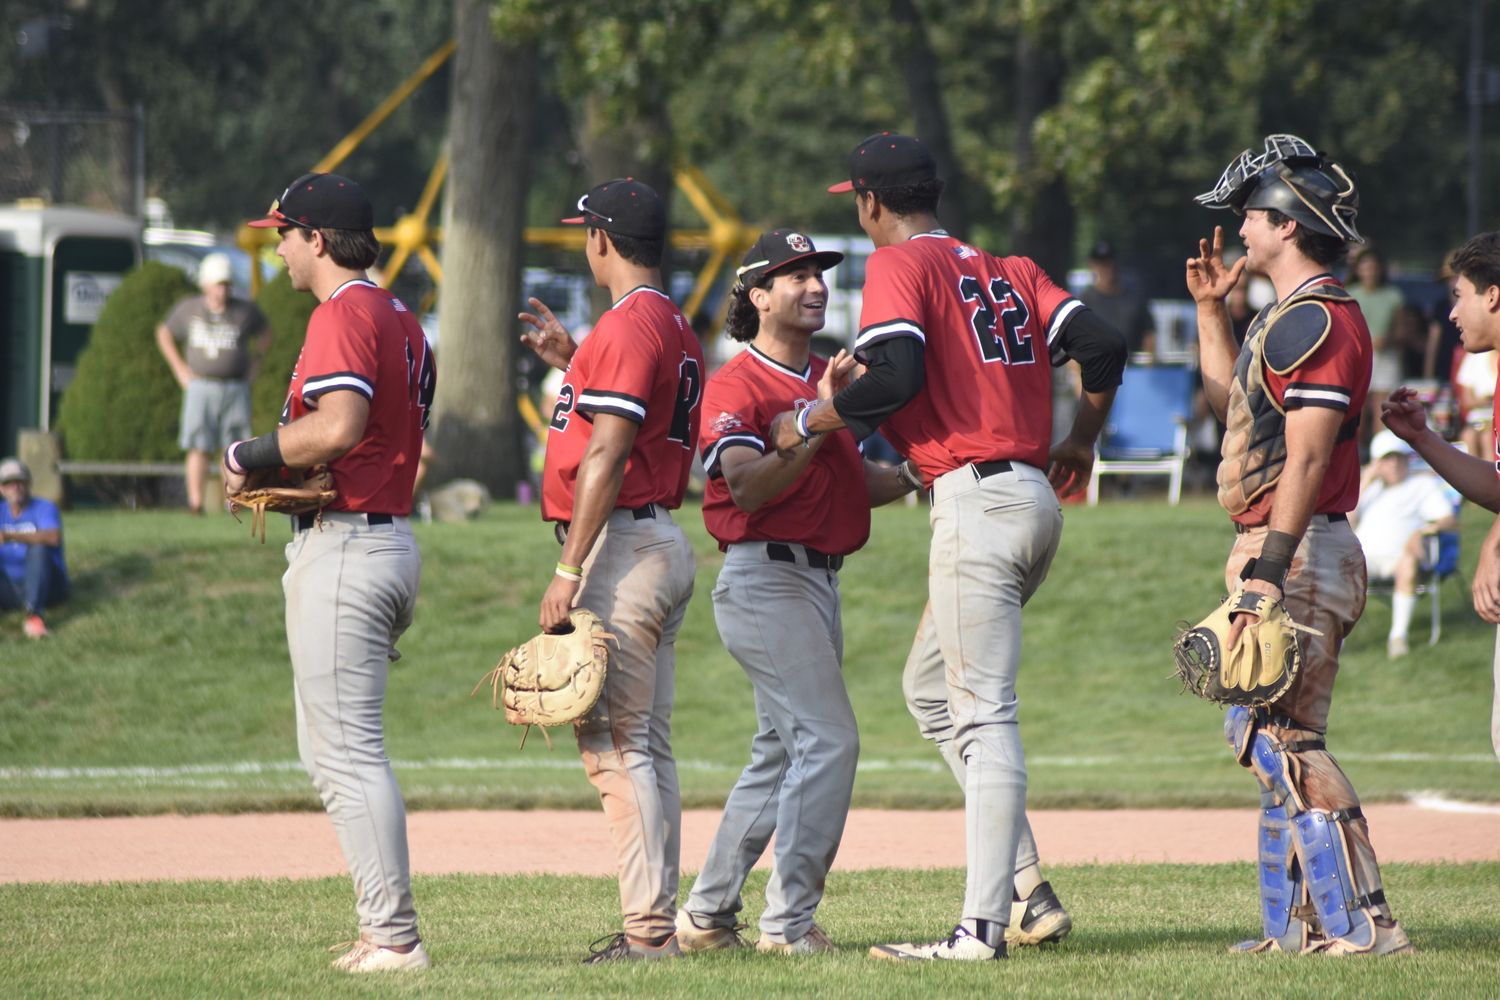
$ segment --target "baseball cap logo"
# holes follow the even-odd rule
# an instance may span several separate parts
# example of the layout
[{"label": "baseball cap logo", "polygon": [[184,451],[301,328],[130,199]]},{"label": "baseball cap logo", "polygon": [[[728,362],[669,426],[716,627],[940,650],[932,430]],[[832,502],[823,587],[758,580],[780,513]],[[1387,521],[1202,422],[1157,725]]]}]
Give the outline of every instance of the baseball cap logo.
[{"label": "baseball cap logo", "polygon": [[795,253],[809,253],[812,249],[812,245],[810,241],[807,237],[799,233],[792,233],[786,236],[786,242]]}]

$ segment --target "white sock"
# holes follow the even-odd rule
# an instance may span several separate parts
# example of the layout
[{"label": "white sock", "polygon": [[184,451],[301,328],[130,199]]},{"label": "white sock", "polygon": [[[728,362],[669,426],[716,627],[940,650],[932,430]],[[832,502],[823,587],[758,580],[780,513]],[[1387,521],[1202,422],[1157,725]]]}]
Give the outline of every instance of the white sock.
[{"label": "white sock", "polygon": [[1014,887],[1015,899],[1026,901],[1043,880],[1037,863],[1033,863],[1015,872],[1014,881]]},{"label": "white sock", "polygon": [[1393,606],[1392,624],[1390,634],[1390,638],[1407,638],[1408,628],[1413,615],[1417,600],[1415,595],[1396,593],[1393,596]]}]

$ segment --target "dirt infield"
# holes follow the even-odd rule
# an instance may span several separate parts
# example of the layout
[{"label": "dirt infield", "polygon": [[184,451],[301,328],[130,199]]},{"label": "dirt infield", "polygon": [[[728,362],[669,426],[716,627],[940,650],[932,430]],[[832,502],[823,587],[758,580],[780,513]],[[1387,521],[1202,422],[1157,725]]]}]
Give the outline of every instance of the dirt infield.
[{"label": "dirt infield", "polygon": [[[307,877],[337,875],[347,872],[327,816],[313,813],[0,821],[0,882]],[[408,819],[413,867],[419,873],[506,873],[613,874],[615,865],[603,813],[567,811],[434,811],[411,813]],[[1256,813],[1250,810],[1117,810],[1113,811],[1036,811],[1029,814],[1045,863],[1128,862],[1212,863],[1253,860]],[[1417,799],[1416,804],[1365,806],[1375,848],[1383,861],[1500,861],[1500,807]],[[853,810],[835,868],[962,866],[965,862],[963,813],[954,811]],[[684,813],[682,866],[695,871],[705,858],[719,815],[715,810],[695,810]]]}]

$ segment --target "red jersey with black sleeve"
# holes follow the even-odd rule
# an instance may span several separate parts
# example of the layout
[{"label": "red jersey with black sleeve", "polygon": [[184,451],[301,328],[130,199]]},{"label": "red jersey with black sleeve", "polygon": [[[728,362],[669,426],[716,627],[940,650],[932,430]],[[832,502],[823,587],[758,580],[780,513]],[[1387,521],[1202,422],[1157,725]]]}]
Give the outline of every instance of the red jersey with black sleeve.
[{"label": "red jersey with black sleeve", "polygon": [[421,446],[436,385],[436,363],[420,324],[398,297],[363,279],[346,282],[313,311],[290,384],[281,419],[283,425],[315,409],[321,395],[338,389],[357,392],[371,402],[363,437],[353,449],[328,463],[338,495],[329,510],[409,515]]},{"label": "red jersey with black sleeve", "polygon": [[635,509],[654,502],[673,510],[681,505],[698,440],[705,356],[685,318],[665,293],[645,285],[629,292],[604,313],[575,354],[560,389],[549,426],[543,481],[542,512],[544,520],[571,521],[578,469],[589,443],[594,414],[603,413],[623,417],[639,425],[615,506]]},{"label": "red jersey with black sleeve", "polygon": [[[1357,435],[1349,422],[1363,412],[1372,371],[1373,349],[1368,327],[1357,302],[1351,301],[1323,301],[1331,320],[1327,337],[1300,365],[1283,375],[1264,367],[1265,383],[1274,401],[1286,412],[1305,407],[1331,408],[1345,414],[1345,431],[1335,445],[1313,509],[1313,514],[1348,513],[1357,507],[1359,496],[1360,464]],[[1276,491],[1274,487],[1260,495],[1245,512],[1232,516],[1232,521],[1249,526],[1268,524]],[[1341,284],[1331,276],[1307,283],[1304,288]]]},{"label": "red jersey with black sleeve", "polygon": [[806,408],[817,402],[816,385],[827,366],[826,360],[812,355],[807,368],[800,372],[783,365],[751,346],[726,363],[709,381],[704,396],[705,424],[700,444],[708,481],[702,506],[706,527],[724,551],[729,544],[751,541],[795,542],[827,554],[847,555],[861,548],[869,538],[871,517],[862,456],[853,435],[845,428],[830,433],[796,481],[752,514],[741,510],[733,501],[719,465],[724,448],[747,447],[763,454],[769,449],[771,421],[778,413]]},{"label": "red jersey with black sleeve", "polygon": [[860,333],[855,351],[890,337],[911,336],[923,341],[926,376],[921,392],[882,424],[880,431],[900,453],[917,463],[926,482],[971,462],[1012,459],[1043,469],[1047,464],[1052,425],[1051,356],[1067,317],[1083,305],[1053,283],[1032,260],[1022,257],[998,258],[944,234],[921,234],[901,243],[877,249],[867,260]]}]

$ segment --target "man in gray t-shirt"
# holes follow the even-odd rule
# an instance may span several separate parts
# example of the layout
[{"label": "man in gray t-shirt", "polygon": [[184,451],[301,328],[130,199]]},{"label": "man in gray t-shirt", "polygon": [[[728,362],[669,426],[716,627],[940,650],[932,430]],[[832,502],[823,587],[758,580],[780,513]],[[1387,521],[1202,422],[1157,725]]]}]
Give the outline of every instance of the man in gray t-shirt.
[{"label": "man in gray t-shirt", "polygon": [[1094,276],[1094,283],[1079,294],[1078,298],[1098,315],[1110,323],[1124,335],[1130,353],[1154,353],[1155,327],[1149,303],[1145,296],[1125,285],[1121,279],[1113,248],[1109,243],[1100,241],[1090,251],[1090,267]]},{"label": "man in gray t-shirt", "polygon": [[[231,267],[228,256],[216,252],[205,257],[199,267],[199,282],[204,294],[181,300],[156,331],[159,348],[185,391],[180,426],[180,446],[187,451],[185,474],[190,512],[196,515],[202,512],[204,486],[210,455],[237,440],[252,437],[250,386],[270,344],[273,330],[255,303],[230,296]],[[184,343],[186,358],[178,348]]]}]

